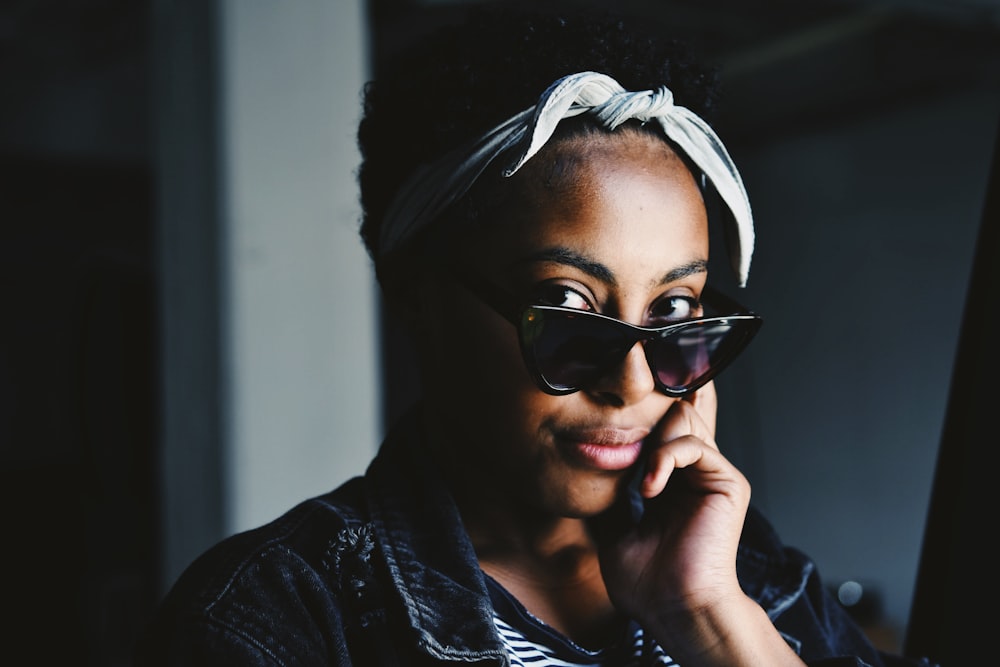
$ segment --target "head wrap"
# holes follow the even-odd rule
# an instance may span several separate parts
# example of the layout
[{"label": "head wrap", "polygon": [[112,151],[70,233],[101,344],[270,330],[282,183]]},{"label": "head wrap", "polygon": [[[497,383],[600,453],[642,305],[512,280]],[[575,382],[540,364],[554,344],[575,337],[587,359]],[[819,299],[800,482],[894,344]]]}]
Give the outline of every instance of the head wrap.
[{"label": "head wrap", "polygon": [[754,228],[749,200],[740,175],[722,142],[709,125],[690,109],[674,104],[672,92],[666,87],[638,92],[628,92],[612,77],[597,72],[581,72],[558,79],[541,96],[536,104],[500,124],[472,143],[449,153],[436,162],[422,166],[406,181],[389,206],[381,227],[379,251],[382,256],[398,248],[415,233],[439,216],[448,206],[465,194],[490,163],[509,149],[516,158],[502,169],[502,176],[510,177],[546,144],[561,120],[588,113],[602,126],[611,131],[630,119],[658,123],[667,137],[675,143],[702,172],[719,194],[729,211],[727,235],[731,263],[741,286],[747,282],[754,243]]}]

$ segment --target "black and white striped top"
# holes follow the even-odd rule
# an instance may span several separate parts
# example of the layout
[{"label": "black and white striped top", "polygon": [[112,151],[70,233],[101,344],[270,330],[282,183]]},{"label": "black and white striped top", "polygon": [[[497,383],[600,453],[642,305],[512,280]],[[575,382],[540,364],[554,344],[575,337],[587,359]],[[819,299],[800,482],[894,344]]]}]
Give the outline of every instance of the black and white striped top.
[{"label": "black and white striped top", "polygon": [[680,667],[652,639],[646,638],[641,628],[634,622],[623,624],[620,638],[607,646],[594,650],[582,647],[549,626],[526,610],[523,605],[496,581],[484,573],[494,608],[494,622],[508,652],[513,667],[638,667],[665,666]]}]

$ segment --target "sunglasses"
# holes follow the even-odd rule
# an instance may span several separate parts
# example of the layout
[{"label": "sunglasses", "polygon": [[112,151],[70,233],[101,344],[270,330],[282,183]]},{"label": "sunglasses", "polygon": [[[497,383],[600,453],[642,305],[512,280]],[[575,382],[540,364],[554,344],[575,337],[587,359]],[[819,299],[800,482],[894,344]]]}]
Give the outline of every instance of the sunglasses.
[{"label": "sunglasses", "polygon": [[640,327],[602,314],[565,307],[541,305],[519,305],[514,298],[495,285],[474,274],[452,270],[451,277],[517,328],[522,355],[530,374],[541,391],[553,395],[570,394],[592,384],[613,371],[619,366],[636,343],[641,342],[658,390],[671,397],[680,397],[690,394],[714,378],[739,355],[760,329],[762,318],[716,290],[706,286],[701,301],[706,311],[725,314],[686,320],[660,327]]}]

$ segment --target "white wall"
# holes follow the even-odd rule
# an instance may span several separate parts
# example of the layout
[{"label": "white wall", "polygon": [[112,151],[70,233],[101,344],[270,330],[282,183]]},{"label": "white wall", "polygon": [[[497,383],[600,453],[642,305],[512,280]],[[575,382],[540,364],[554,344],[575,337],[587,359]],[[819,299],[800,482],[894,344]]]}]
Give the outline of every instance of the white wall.
[{"label": "white wall", "polygon": [[362,0],[298,0],[294,3],[247,0],[155,0],[154,7],[155,118],[162,323],[164,586],[168,586],[194,557],[223,536],[268,521],[301,500],[326,491],[365,469],[381,438],[376,380],[378,343],[374,279],[357,232],[360,213],[355,172],[359,158],[354,137],[360,110],[360,92],[367,70],[367,31]]},{"label": "white wall", "polygon": [[239,0],[225,0],[221,6],[221,103],[225,293],[225,386],[229,400],[228,530],[241,530],[268,520],[306,496],[322,493],[363,470],[377,446],[376,329],[374,278],[358,234],[359,211],[355,173],[359,157],[354,143],[365,71],[366,32],[360,0],[298,0],[294,3]]}]

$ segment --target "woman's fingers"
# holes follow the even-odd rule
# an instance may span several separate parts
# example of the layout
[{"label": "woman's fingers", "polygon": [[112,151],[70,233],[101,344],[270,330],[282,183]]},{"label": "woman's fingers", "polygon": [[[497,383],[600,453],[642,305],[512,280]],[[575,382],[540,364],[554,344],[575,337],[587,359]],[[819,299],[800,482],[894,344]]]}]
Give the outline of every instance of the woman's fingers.
[{"label": "woman's fingers", "polygon": [[681,468],[690,468],[695,475],[690,479],[707,491],[721,491],[722,487],[715,488],[721,480],[738,480],[742,474],[720,453],[714,438],[714,428],[705,422],[698,406],[714,415],[714,387],[710,391],[700,398],[675,402],[666,415],[659,429],[647,443],[649,447],[646,474],[642,482],[641,492],[644,497],[651,498],[662,492],[674,471]]},{"label": "woman's fingers", "polygon": [[651,451],[649,465],[641,487],[641,492],[644,497],[651,498],[661,493],[676,470],[684,469],[690,473],[686,478],[689,484],[705,493],[718,492],[728,492],[732,482],[737,481],[742,477],[739,471],[715,448],[693,436],[685,435],[667,442],[655,451]]}]

